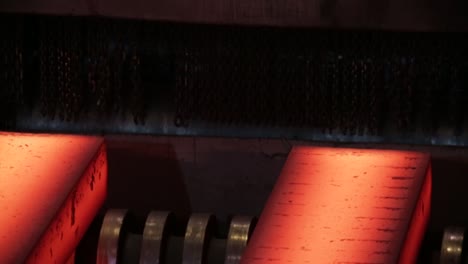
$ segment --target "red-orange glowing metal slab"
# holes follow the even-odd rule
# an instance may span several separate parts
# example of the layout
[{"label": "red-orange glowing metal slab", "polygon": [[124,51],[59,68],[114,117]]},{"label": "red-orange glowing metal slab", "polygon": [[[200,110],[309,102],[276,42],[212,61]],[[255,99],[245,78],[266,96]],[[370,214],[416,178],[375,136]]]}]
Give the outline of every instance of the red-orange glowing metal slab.
[{"label": "red-orange glowing metal slab", "polygon": [[297,147],[292,150],[262,214],[244,255],[241,264],[280,263],[309,263],[313,264],[330,263],[406,263],[410,264],[415,263],[419,248],[427,223],[430,209],[431,181],[430,157],[426,154],[400,151]]},{"label": "red-orange glowing metal slab", "polygon": [[8,133],[0,133],[0,263],[65,263],[73,253],[77,245],[103,202],[106,195],[107,171],[106,149],[102,138],[65,135],[43,135]]}]

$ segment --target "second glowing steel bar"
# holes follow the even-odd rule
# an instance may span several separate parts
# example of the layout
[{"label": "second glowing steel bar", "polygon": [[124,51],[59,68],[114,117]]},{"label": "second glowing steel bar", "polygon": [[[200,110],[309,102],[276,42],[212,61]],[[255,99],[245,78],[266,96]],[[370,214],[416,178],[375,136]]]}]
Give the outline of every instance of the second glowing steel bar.
[{"label": "second glowing steel bar", "polygon": [[429,218],[431,189],[431,171],[429,155],[421,153],[383,150],[344,149],[309,147],[295,147],[291,152],[271,195],[262,213],[251,240],[242,259],[242,264],[283,263],[414,263]]}]

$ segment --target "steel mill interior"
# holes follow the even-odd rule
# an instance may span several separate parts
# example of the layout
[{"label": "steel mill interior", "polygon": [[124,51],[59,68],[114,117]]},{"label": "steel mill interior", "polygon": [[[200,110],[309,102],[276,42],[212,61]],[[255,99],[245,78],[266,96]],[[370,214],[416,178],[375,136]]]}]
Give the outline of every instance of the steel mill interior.
[{"label": "steel mill interior", "polygon": [[468,199],[468,2],[455,0],[431,1],[249,0],[157,0],[69,0],[1,0],[0,5],[0,210],[0,263],[155,264],[285,264],[289,263],[468,264],[468,213],[465,209]]}]

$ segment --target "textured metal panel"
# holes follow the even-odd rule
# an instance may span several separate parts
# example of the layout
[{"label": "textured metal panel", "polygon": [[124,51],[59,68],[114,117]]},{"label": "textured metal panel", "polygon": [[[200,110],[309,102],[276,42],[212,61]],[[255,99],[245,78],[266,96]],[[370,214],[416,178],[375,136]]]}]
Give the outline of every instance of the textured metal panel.
[{"label": "textured metal panel", "polygon": [[322,31],[314,29],[296,29],[172,24],[108,19],[39,16],[2,16],[0,26],[6,37],[0,40],[0,69],[6,73],[0,76],[0,82],[4,84],[0,90],[0,129],[35,131],[62,131],[81,133],[130,133],[207,136],[282,137],[312,140],[409,143],[444,145],[468,145],[468,119],[465,115],[468,97],[468,49],[468,35],[464,33],[447,34],[344,31]]}]

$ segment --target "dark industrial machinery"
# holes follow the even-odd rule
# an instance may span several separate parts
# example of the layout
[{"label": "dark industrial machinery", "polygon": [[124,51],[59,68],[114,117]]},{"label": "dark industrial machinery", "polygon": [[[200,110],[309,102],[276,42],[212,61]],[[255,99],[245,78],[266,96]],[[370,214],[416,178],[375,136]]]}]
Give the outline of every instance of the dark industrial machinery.
[{"label": "dark industrial machinery", "polygon": [[[468,166],[468,5],[463,1],[422,1],[254,0],[250,1],[128,0],[47,1],[3,0],[0,4],[0,204],[7,213],[0,220],[0,263],[183,263],[347,263],[464,263],[468,260],[465,235],[468,219],[465,207]],[[77,197],[86,201],[79,207],[74,205]]]}]

